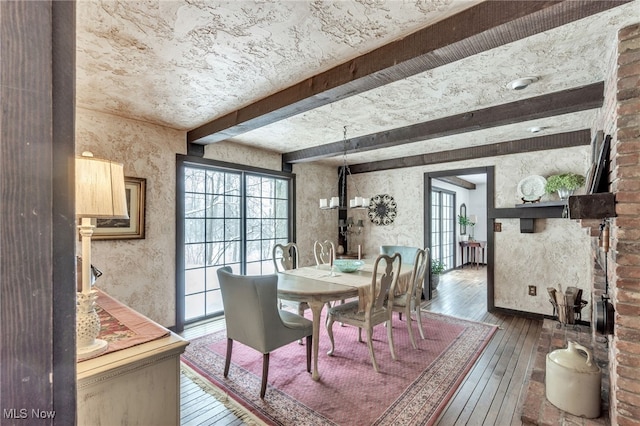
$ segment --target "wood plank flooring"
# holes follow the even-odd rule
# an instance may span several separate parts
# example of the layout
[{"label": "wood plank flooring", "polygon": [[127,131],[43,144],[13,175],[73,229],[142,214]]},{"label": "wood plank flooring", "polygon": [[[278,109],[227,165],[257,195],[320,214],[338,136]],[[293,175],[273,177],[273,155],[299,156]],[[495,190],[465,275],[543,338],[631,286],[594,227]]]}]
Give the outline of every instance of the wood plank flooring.
[{"label": "wood plank flooring", "polygon": [[[451,271],[441,276],[436,298],[423,304],[423,309],[430,311],[486,323],[496,324],[500,327],[439,418],[437,424],[441,426],[460,425],[522,425],[520,418],[529,378],[529,368],[533,364],[542,325],[541,321],[486,312],[486,267],[477,269],[468,268]],[[181,374],[181,425],[245,425],[220,402],[186,377]],[[181,335],[187,339],[194,338],[218,330],[224,326],[222,321],[217,320],[190,327]]]}]

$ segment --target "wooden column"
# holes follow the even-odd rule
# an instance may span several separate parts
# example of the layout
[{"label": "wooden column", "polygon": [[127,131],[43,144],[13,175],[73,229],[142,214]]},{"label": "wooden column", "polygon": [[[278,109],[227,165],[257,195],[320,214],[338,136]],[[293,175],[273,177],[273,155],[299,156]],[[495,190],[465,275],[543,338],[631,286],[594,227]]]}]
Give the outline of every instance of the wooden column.
[{"label": "wooden column", "polygon": [[49,424],[69,425],[75,423],[75,227],[73,190],[75,66],[75,2],[33,1],[1,2],[0,6],[0,133],[0,279],[2,295],[0,299],[0,364],[2,423]]}]

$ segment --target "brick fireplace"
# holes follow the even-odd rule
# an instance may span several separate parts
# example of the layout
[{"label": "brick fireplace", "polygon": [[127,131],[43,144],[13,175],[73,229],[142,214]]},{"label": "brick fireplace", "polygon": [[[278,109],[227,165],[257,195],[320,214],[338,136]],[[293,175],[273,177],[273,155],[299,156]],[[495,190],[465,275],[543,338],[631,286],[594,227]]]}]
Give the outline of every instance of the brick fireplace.
[{"label": "brick fireplace", "polygon": [[[625,425],[640,425],[640,233],[640,23],[621,30],[618,35],[618,45],[616,67],[612,73],[613,105],[615,109],[604,116],[603,127],[612,137],[610,173],[609,179],[610,189],[616,196],[616,217],[611,219],[611,249],[608,254],[610,296],[616,312],[614,334],[609,337],[610,393],[610,412],[612,424]],[[598,300],[602,290],[594,286],[593,300]]]},{"label": "brick fireplace", "polygon": [[[609,63],[609,79],[605,83],[605,102],[594,127],[611,136],[611,145],[608,181],[610,192],[615,195],[615,217],[606,219],[610,229],[610,249],[606,254],[599,243],[601,220],[583,220],[581,225],[589,231],[592,238],[592,254],[594,262],[591,292],[592,306],[600,302],[608,280],[608,294],[615,309],[615,324],[613,334],[605,336],[596,332],[593,318],[591,329],[581,327],[559,330],[553,321],[545,320],[522,417],[524,424],[546,425],[559,424],[639,426],[640,422],[640,23],[619,30],[616,50],[614,48]],[[544,368],[546,354],[555,349],[565,347],[568,339],[580,342],[593,349],[595,358],[603,369],[603,415],[597,419],[584,419],[569,415],[555,408],[545,399]]]}]

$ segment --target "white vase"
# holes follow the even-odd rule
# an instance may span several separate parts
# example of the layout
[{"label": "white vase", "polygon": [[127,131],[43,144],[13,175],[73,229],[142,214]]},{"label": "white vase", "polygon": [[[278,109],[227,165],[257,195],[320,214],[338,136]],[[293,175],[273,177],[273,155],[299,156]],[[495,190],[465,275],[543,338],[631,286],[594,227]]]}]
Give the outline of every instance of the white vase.
[{"label": "white vase", "polygon": [[567,200],[569,196],[573,195],[574,191],[575,190],[570,190],[565,188],[561,188],[557,190],[558,194],[558,195],[561,200]]},{"label": "white vase", "polygon": [[431,288],[432,292],[436,290],[439,284],[440,276],[439,274],[432,274],[431,277]]}]

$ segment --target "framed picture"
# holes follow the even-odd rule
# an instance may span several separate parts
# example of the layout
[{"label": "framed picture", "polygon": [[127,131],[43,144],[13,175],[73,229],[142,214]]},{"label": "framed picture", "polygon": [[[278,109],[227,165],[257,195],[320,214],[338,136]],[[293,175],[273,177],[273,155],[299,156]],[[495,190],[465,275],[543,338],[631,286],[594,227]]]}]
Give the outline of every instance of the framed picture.
[{"label": "framed picture", "polygon": [[135,239],[145,239],[145,210],[146,178],[125,177],[125,186],[128,214],[129,212],[129,219],[95,219],[95,229],[91,240]]}]

